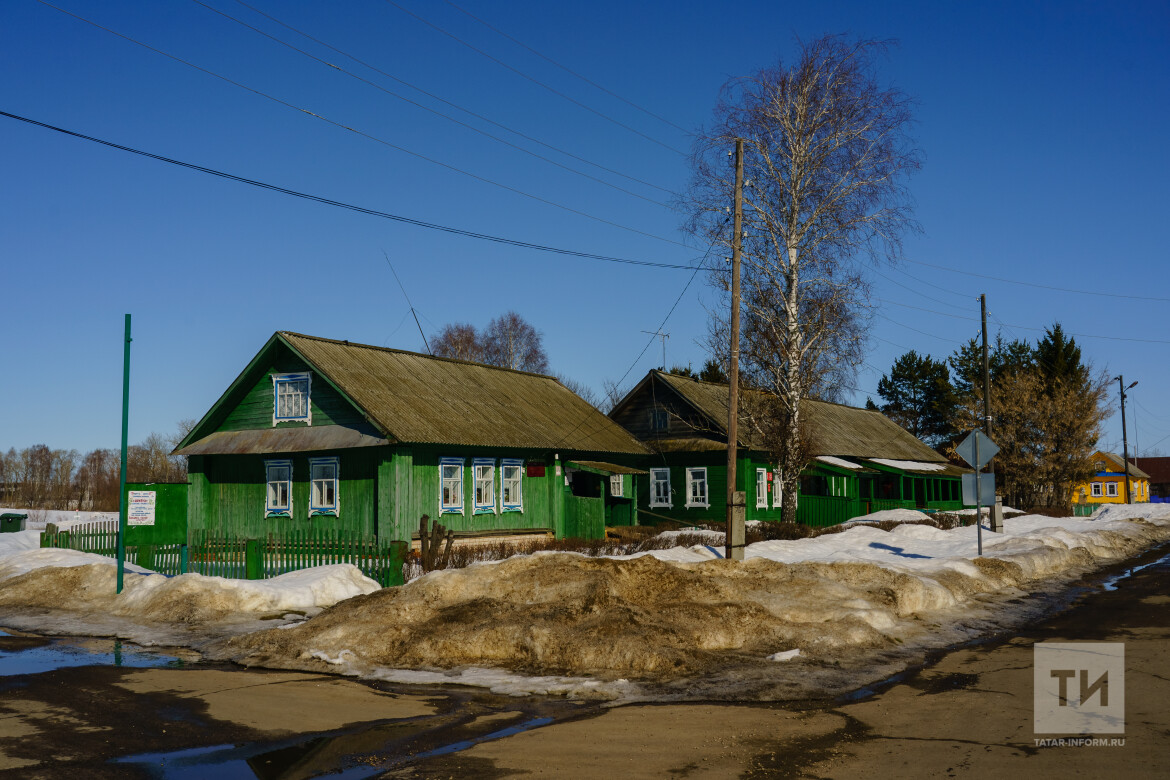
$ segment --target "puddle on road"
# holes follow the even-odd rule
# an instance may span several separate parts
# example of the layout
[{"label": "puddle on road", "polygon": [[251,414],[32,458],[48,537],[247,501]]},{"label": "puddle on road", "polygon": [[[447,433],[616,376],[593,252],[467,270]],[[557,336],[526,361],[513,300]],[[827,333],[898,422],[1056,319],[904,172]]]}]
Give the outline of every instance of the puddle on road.
[{"label": "puddle on road", "polygon": [[142,668],[151,667],[185,667],[190,661],[183,658],[148,650],[117,639],[87,638],[52,638],[15,635],[0,628],[0,677],[37,674],[64,668],[88,666],[108,666]]},{"label": "puddle on road", "polygon": [[1147,563],[1126,568],[1124,571],[1118,573],[1108,577],[1101,583],[1105,591],[1116,591],[1120,587],[1120,583],[1126,579],[1143,570],[1153,567],[1161,567],[1170,568],[1170,553],[1166,553],[1157,560]]},{"label": "puddle on road", "polygon": [[342,734],[313,736],[272,743],[230,744],[168,752],[141,754],[114,759],[111,763],[142,767],[154,777],[166,780],[199,780],[213,775],[218,780],[244,780],[285,777],[291,772],[299,776],[326,774],[339,780],[362,780],[380,775],[403,764],[421,759],[456,753],[484,742],[511,736],[552,723],[553,717],[530,718],[506,728],[425,749],[452,724],[435,722],[444,718],[426,717],[418,720],[377,725]]}]

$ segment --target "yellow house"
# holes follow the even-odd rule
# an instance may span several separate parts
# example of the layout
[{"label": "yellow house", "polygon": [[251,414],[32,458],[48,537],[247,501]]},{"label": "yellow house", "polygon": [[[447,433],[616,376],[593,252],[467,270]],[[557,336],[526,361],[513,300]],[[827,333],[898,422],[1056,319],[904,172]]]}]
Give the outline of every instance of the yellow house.
[{"label": "yellow house", "polygon": [[[1096,451],[1092,457],[1095,472],[1088,482],[1080,484],[1073,490],[1073,502],[1078,503],[1096,504],[1111,503],[1123,503],[1125,499],[1124,483],[1125,479],[1125,465],[1122,457],[1114,453]],[[1131,462],[1129,466],[1130,488],[1129,503],[1141,503],[1150,501],[1150,476]]]}]

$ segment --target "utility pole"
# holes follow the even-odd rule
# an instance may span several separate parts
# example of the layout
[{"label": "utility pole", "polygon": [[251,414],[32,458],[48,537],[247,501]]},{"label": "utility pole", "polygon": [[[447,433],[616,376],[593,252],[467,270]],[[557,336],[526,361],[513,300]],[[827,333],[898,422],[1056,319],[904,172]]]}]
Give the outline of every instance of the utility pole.
[{"label": "utility pole", "polygon": [[737,490],[739,353],[742,220],[743,158],[743,140],[737,137],[735,151],[735,178],[732,253],[731,324],[730,342],[727,472],[727,518],[725,538],[725,559],[740,561],[744,559],[745,526],[744,519],[746,492]]},{"label": "utility pole", "polygon": [[[988,438],[991,439],[991,422],[989,354],[987,327],[987,319],[986,298],[985,294],[980,295],[982,331],[982,361],[984,396],[984,412],[983,429]],[[997,495],[996,501],[989,508],[989,525],[991,531],[998,533],[1003,532],[1003,518],[1002,505]],[[977,503],[977,524],[981,529],[981,511]],[[988,471],[994,483],[994,465],[989,464]],[[979,477],[977,469],[976,483],[978,488]],[[981,538],[980,540],[980,555],[981,551]],[[977,534],[981,537],[981,531]]]},{"label": "utility pole", "polygon": [[121,446],[119,509],[119,528],[117,540],[117,571],[116,592],[121,593],[123,589],[125,562],[125,539],[127,528],[127,496],[126,492],[128,436],[128,408],[131,337],[131,316],[128,312],[125,316],[123,389]]},{"label": "utility pole", "polygon": [[667,371],[665,345],[665,340],[670,337],[670,333],[665,333],[658,331],[640,331],[642,332],[660,338],[662,343],[662,353],[663,355],[662,368],[663,373]]},{"label": "utility pole", "polygon": [[1135,381],[1127,387],[1124,384],[1122,375],[1118,375],[1117,379],[1119,383],[1120,393],[1121,414],[1123,429],[1123,443],[1124,481],[1124,498],[1126,504],[1130,503],[1130,473],[1128,455],[1128,451],[1125,410],[1126,391],[1136,386],[1139,382]]}]

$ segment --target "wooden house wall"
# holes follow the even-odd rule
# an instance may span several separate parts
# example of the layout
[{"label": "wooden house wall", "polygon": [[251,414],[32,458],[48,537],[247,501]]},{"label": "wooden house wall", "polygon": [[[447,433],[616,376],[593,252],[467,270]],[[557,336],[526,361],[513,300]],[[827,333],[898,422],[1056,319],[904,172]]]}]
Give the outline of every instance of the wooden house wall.
[{"label": "wooden house wall", "polygon": [[[386,447],[371,447],[336,451],[263,455],[214,455],[190,457],[188,467],[190,487],[188,493],[189,527],[223,531],[235,535],[257,538],[280,529],[336,529],[372,536],[377,530],[377,505],[376,478]],[[339,457],[338,514],[309,516],[309,457],[334,456]],[[266,459],[289,459],[293,462],[292,517],[267,517],[265,507],[267,487],[265,465]]]},{"label": "wooden house wall", "polygon": [[[631,399],[612,419],[641,441],[648,442],[661,438],[672,438],[701,435],[726,443],[726,436],[704,424],[703,419],[690,405],[684,402],[669,388],[656,382],[653,394],[648,390]],[[656,409],[667,410],[667,428],[657,429],[652,426],[652,412]]]},{"label": "wooden house wall", "polygon": [[[381,471],[385,479],[379,491],[390,510],[384,514],[380,531],[392,538],[407,539],[418,530],[420,517],[424,514],[455,531],[495,531],[529,529],[549,529],[562,536],[560,512],[561,491],[556,489],[555,462],[530,450],[507,448],[473,448],[431,445],[398,446],[388,463],[383,464]],[[526,466],[533,462],[545,462],[545,477],[528,477],[525,470],[522,485],[523,511],[474,514],[474,458],[487,458],[496,461],[495,484],[497,507],[500,499],[500,461],[506,458],[523,460]],[[445,457],[463,458],[463,513],[442,513],[440,486],[440,460]]]}]

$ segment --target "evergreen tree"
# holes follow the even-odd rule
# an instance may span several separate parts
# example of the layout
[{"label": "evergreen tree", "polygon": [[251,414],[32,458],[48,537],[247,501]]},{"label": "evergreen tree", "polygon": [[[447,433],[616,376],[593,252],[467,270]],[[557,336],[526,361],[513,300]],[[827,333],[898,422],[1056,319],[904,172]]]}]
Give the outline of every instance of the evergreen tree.
[{"label": "evergreen tree", "polygon": [[887,402],[879,408],[886,415],[931,446],[939,446],[950,436],[956,401],[946,362],[933,360],[929,355],[920,356],[913,349],[896,360],[888,376],[883,375],[878,385],[878,394]]},{"label": "evergreen tree", "polygon": [[725,384],[729,382],[727,375],[719,362],[714,359],[708,359],[705,363],[699,375],[699,377],[702,381]]},{"label": "evergreen tree", "polygon": [[1076,345],[1075,340],[1066,336],[1059,321],[1047,329],[1044,337],[1039,341],[1035,350],[1035,359],[1048,387],[1052,387],[1057,382],[1072,386],[1082,385],[1087,378],[1088,368],[1081,363],[1081,349]]}]

